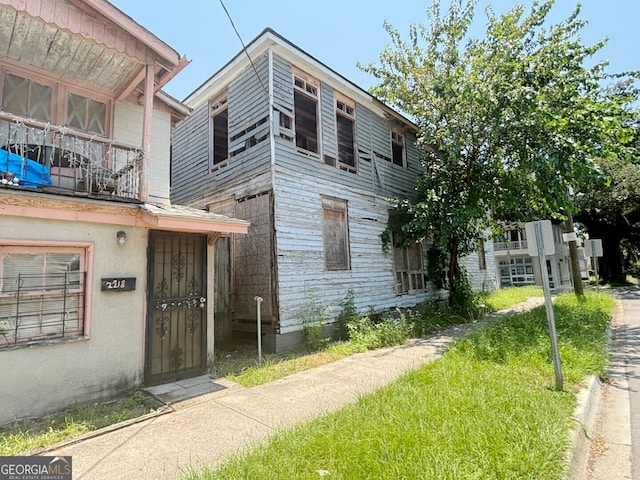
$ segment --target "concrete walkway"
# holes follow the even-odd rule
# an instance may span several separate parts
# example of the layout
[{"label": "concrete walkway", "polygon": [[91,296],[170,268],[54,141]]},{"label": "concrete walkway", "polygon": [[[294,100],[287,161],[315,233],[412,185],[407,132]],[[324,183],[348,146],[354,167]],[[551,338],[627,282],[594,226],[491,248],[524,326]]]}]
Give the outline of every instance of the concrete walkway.
[{"label": "concrete walkway", "polygon": [[[148,479],[155,480],[180,478],[181,473],[186,468],[217,464],[228,456],[264,440],[279,429],[331,412],[392,381],[408,370],[439,357],[453,339],[469,333],[475,325],[462,325],[442,333],[416,340],[407,345],[357,354],[329,364],[256,387],[246,389],[223,379],[208,380],[204,383],[213,383],[212,391],[173,405],[169,413],[48,451],[45,455],[72,455],[74,480]],[[525,310],[544,303],[539,297],[504,313]],[[191,385],[187,382],[178,388],[211,388],[197,383]],[[173,384],[166,391],[177,389]]]},{"label": "concrete walkway", "polygon": [[612,327],[610,366],[607,380],[602,389],[598,404],[594,430],[590,436],[587,447],[589,454],[585,469],[577,472],[573,480],[640,480],[640,312],[640,288],[636,287],[616,289],[618,308]]}]

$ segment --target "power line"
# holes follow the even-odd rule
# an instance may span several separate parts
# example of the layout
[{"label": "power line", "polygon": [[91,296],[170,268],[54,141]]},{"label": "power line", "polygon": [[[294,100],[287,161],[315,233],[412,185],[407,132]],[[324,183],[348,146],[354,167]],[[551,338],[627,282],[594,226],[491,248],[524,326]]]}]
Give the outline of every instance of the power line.
[{"label": "power line", "polygon": [[220,0],[220,3],[226,14],[242,46],[243,50],[248,58],[251,65],[256,76],[265,92],[269,95],[268,89],[265,86],[260,77],[253,61],[250,56],[242,39],[223,1],[224,0]]}]

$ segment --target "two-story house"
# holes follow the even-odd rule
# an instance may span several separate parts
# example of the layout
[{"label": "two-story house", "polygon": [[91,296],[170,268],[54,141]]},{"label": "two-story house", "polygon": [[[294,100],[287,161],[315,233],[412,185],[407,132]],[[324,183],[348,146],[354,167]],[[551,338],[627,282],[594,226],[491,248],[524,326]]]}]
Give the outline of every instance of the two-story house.
[{"label": "two-story house", "polygon": [[169,205],[171,127],[190,111],[160,89],[189,62],[177,52],[105,0],[0,0],[0,365],[0,423],[55,411],[72,403],[99,400],[135,386],[203,372],[213,353],[213,280],[209,262],[217,235],[247,232],[248,222],[190,208]]},{"label": "two-story house", "polygon": [[[309,306],[338,306],[351,290],[359,311],[380,311],[396,307],[410,307],[438,295],[428,278],[425,249],[420,244],[384,252],[380,236],[387,227],[391,198],[410,198],[422,169],[416,140],[417,126],[407,119],[270,29],[266,29],[243,50],[183,101],[193,112],[175,127],[174,135],[171,201],[250,221],[248,236],[222,236],[217,239],[216,308],[215,340],[219,346],[232,341],[236,332],[256,331],[256,296],[261,297],[261,326],[265,348],[280,351],[300,344]],[[468,258],[482,277],[477,283],[495,287],[492,253],[481,258]],[[334,310],[328,315],[332,321],[338,311]]]},{"label": "two-story house", "polygon": [[[500,288],[515,286],[534,285],[542,286],[542,276],[538,258],[529,256],[528,251],[528,240],[524,223],[506,228],[504,235],[494,237],[493,246],[498,284]],[[561,291],[571,286],[571,269],[568,245],[563,240],[564,228],[561,224],[552,223],[555,254],[546,258],[546,267],[550,289],[557,291]]]}]

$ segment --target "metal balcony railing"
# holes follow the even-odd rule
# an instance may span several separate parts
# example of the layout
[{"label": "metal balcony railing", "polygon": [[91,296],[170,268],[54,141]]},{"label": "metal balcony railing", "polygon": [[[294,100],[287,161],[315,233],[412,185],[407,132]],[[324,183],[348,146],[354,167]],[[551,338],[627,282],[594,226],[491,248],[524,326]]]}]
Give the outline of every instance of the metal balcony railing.
[{"label": "metal balcony railing", "polygon": [[523,250],[529,248],[526,240],[521,241],[501,242],[494,242],[494,251],[509,250]]},{"label": "metal balcony railing", "polygon": [[0,186],[11,188],[36,189],[42,192],[139,201],[141,197],[140,190],[140,179],[142,171],[142,151],[138,148],[98,139],[89,135],[63,127],[26,120],[0,112]]}]

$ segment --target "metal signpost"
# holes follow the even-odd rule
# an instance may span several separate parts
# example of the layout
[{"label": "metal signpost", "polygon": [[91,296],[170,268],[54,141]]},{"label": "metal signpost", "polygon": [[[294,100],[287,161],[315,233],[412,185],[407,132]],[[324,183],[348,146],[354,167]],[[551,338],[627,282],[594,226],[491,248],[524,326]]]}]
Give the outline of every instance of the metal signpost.
[{"label": "metal signpost", "polygon": [[555,372],[556,386],[556,390],[563,390],[563,377],[559,353],[553,308],[546,262],[546,255],[553,255],[555,252],[555,248],[551,223],[548,219],[543,221],[530,222],[525,224],[527,238],[535,237],[535,242],[528,241],[528,254],[531,256],[538,256],[543,286],[550,339],[551,343],[552,357]]},{"label": "metal signpost", "polygon": [[592,257],[593,261],[595,277],[596,277],[596,286],[600,285],[599,284],[598,265],[598,258],[603,256],[602,239],[588,239],[585,244],[585,252],[588,257]]}]

